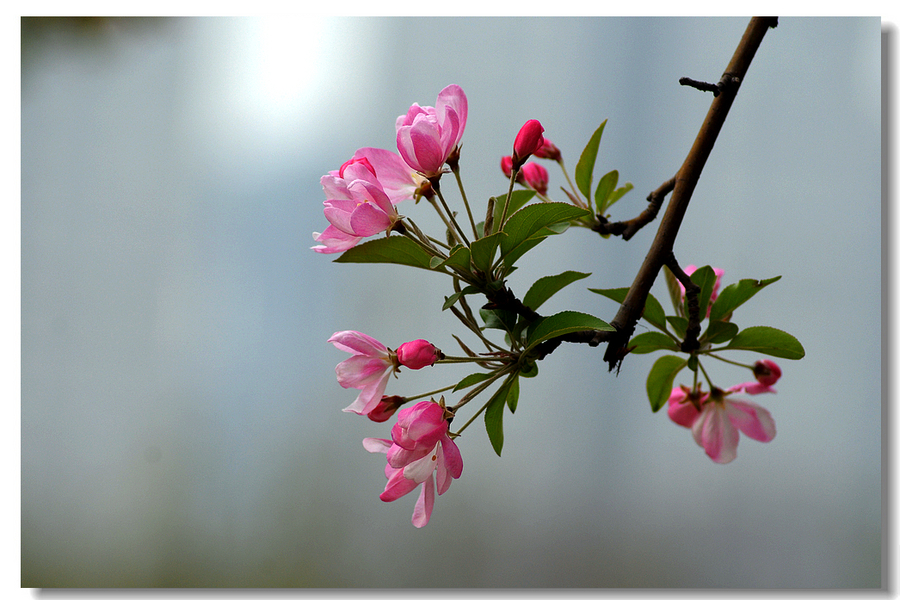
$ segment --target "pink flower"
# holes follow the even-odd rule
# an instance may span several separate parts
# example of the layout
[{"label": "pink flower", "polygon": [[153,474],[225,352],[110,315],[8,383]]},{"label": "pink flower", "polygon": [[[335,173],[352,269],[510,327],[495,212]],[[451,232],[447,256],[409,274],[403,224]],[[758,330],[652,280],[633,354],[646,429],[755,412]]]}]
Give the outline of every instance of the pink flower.
[{"label": "pink flower", "polygon": [[542,145],[534,152],[534,156],[557,161],[561,159],[561,151],[551,141],[544,137]]},{"label": "pink flower", "polygon": [[524,178],[526,184],[533,189],[539,194],[543,195],[547,193],[549,176],[547,170],[541,165],[531,162],[522,166],[520,172]]},{"label": "pink flower", "polygon": [[414,370],[420,369],[426,366],[432,366],[435,362],[443,357],[443,353],[432,344],[425,340],[420,339],[409,342],[400,345],[397,350],[397,356],[400,364]]},{"label": "pink flower", "polygon": [[320,179],[327,198],[324,204],[324,215],[331,225],[322,233],[314,233],[314,239],[324,244],[312,248],[316,251],[322,253],[340,252],[354,246],[360,239],[391,229],[400,218],[391,199],[376,176],[375,169],[371,161],[364,157],[356,157],[346,162],[339,171],[330,173]]},{"label": "pink flower", "polygon": [[[501,169],[504,174],[507,178],[511,177],[512,171],[512,156],[503,156],[500,163]],[[517,180],[521,179],[521,175],[517,175]]]},{"label": "pink flower", "polygon": [[[351,160],[365,160],[370,166],[386,194],[395,205],[404,200],[415,198],[421,186],[427,183],[425,179],[408,165],[397,153],[378,148],[366,147],[356,151]],[[343,176],[343,172],[331,172],[332,175],[337,174]]]},{"label": "pink flower", "polygon": [[760,360],[755,363],[753,371],[756,381],[752,382],[747,382],[736,385],[728,389],[729,392],[742,391],[749,394],[770,393],[776,393],[776,391],[772,386],[777,382],[781,375],[781,370],[776,363],[770,360]]},{"label": "pink flower", "polygon": [[673,422],[690,429],[697,444],[704,448],[708,456],[715,462],[725,464],[735,460],[740,431],[752,439],[763,442],[771,441],[776,435],[775,423],[768,411],[754,402],[729,398],[734,388],[724,392],[715,388],[711,394],[704,392],[694,395],[684,386],[673,389],[669,399],[668,413]]},{"label": "pink flower", "polygon": [[413,512],[412,522],[415,527],[422,527],[428,523],[433,509],[436,484],[438,496],[447,491],[453,479],[461,477],[463,464],[459,450],[448,434],[449,425],[446,419],[446,412],[442,404],[425,401],[399,411],[397,422],[391,430],[391,439],[367,438],[362,441],[366,451],[387,454],[385,471],[388,481],[380,497],[382,501],[391,502],[421,486],[421,491]]},{"label": "pink flower", "polygon": [[341,331],[332,335],[328,341],[341,350],[351,353],[351,357],[338,364],[335,369],[338,382],[343,388],[353,388],[361,390],[356,400],[343,411],[366,415],[375,409],[381,400],[390,375],[397,367],[391,352],[382,344],[370,336],[354,331]]},{"label": "pink flower", "polygon": [[411,106],[406,115],[401,115],[396,121],[397,135],[397,145],[400,154],[407,164],[427,178],[435,178],[440,176],[444,163],[460,142],[465,129],[467,117],[467,99],[462,89],[456,85],[450,85],[443,89],[438,95],[435,107],[426,106],[422,107],[415,103]]},{"label": "pink flower", "polygon": [[512,158],[513,167],[518,168],[537,150],[543,145],[543,138],[542,134],[544,130],[539,121],[533,119],[527,121],[520,129],[515,139]]}]

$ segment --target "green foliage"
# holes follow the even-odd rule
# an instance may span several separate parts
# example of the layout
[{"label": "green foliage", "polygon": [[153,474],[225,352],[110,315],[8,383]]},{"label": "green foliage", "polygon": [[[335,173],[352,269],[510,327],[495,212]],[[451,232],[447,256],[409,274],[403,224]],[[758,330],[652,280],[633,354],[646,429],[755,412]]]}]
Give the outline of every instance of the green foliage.
[{"label": "green foliage", "polygon": [[667,355],[659,358],[652,367],[647,379],[646,386],[648,397],[650,401],[652,411],[657,412],[667,401],[670,395],[675,376],[687,364],[687,360],[674,355]]},{"label": "green foliage", "polygon": [[591,198],[591,192],[593,172],[598,151],[603,131],[608,120],[604,120],[601,124],[595,131],[583,151],[576,166],[575,173],[575,181],[578,188],[586,199]]},{"label": "green foliage", "polygon": [[594,200],[598,216],[602,215],[606,212],[608,198],[616,188],[618,181],[619,174],[617,170],[612,170],[602,177],[595,191]]},{"label": "green foliage", "polygon": [[738,333],[724,349],[748,350],[776,357],[794,360],[802,359],[805,355],[805,350],[798,340],[790,334],[775,328],[763,326],[747,327]]},{"label": "green foliage", "polygon": [[527,331],[527,340],[526,351],[532,349],[543,341],[569,333],[584,331],[615,331],[612,327],[604,321],[591,315],[574,311],[564,311],[548,317],[543,318],[531,325]]},{"label": "green foliage", "polygon": [[632,353],[637,354],[643,354],[653,352],[657,350],[679,351],[681,346],[671,337],[663,333],[650,331],[634,336],[629,343],[629,348]]},{"label": "green foliage", "polygon": [[537,280],[531,287],[525,295],[522,301],[525,306],[533,310],[537,310],[543,303],[563,288],[575,281],[588,277],[591,274],[572,271],[566,271],[557,275],[543,277]]},{"label": "green foliage", "polygon": [[343,263],[390,263],[432,270],[431,262],[432,256],[419,245],[402,235],[393,235],[371,240],[344,251],[334,262]]},{"label": "green foliage", "polygon": [[765,287],[779,280],[781,276],[763,280],[743,279],[724,288],[719,295],[711,310],[710,319],[715,320],[729,320],[734,310],[751,298],[759,291]]},{"label": "green foliage", "polygon": [[[666,319],[664,310],[661,304],[653,295],[648,293],[647,298],[642,316],[647,322],[663,331],[666,331]],[[604,289],[588,288],[589,291],[596,293],[611,299],[621,304],[626,298],[629,288],[622,288]]]},{"label": "green foliage", "polygon": [[518,259],[548,236],[560,231],[552,228],[554,225],[565,224],[574,219],[587,215],[588,211],[566,203],[540,203],[525,206],[510,216],[503,228],[504,237],[500,241],[501,254],[506,272]]},{"label": "green foliage", "polygon": [[487,403],[484,419],[486,431],[494,451],[500,456],[504,442],[503,429],[503,412],[508,405],[514,413],[519,394],[518,375],[514,373],[507,378]]}]

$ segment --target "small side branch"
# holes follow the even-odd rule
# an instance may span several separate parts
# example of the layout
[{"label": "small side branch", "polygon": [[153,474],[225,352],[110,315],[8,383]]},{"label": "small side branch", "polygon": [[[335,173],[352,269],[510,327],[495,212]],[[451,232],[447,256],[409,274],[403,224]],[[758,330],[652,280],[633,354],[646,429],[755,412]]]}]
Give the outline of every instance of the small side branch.
[{"label": "small side branch", "polygon": [[602,234],[620,235],[626,241],[630,240],[640,229],[655,219],[658,214],[664,199],[675,187],[676,178],[672,177],[647,196],[648,206],[635,218],[625,221],[610,223],[604,218],[598,216],[598,223],[592,227],[592,230]]},{"label": "small side branch", "polygon": [[685,297],[688,310],[688,325],[686,330],[685,337],[681,345],[681,351],[689,353],[699,348],[700,319],[699,300],[700,287],[691,280],[690,276],[685,273],[676,260],[674,254],[670,254],[665,263],[665,265],[685,288]]}]

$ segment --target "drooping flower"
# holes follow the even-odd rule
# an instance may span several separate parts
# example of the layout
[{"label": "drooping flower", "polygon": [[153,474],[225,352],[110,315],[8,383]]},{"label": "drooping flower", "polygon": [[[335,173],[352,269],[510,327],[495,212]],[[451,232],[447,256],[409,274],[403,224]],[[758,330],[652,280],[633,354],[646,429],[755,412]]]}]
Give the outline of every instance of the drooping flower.
[{"label": "drooping flower", "polygon": [[372,168],[385,193],[394,205],[402,201],[417,198],[423,185],[427,185],[427,180],[407,164],[400,155],[391,151],[378,148],[366,147],[356,151],[351,160],[358,160],[365,159]]},{"label": "drooping flower", "polygon": [[409,342],[400,345],[397,350],[397,357],[400,364],[414,370],[420,369],[426,366],[431,366],[445,355],[431,343],[425,340],[420,339]]},{"label": "drooping flower", "polygon": [[513,148],[512,163],[514,169],[518,169],[534,153],[542,147],[544,140],[542,136],[544,129],[538,120],[530,119],[520,129],[515,139]]},{"label": "drooping flower", "polygon": [[399,152],[408,165],[429,179],[440,177],[444,163],[459,144],[465,129],[468,108],[466,95],[458,85],[449,85],[439,93],[434,107],[413,104],[405,115],[399,116],[396,123],[397,135],[397,144]]},{"label": "drooping flower", "polygon": [[668,402],[668,414],[672,421],[691,430],[696,443],[705,449],[707,455],[715,462],[723,464],[728,463],[735,459],[740,432],[752,439],[763,442],[771,441],[776,435],[775,423],[768,411],[754,402],[730,397],[737,387],[724,391],[714,388],[712,392],[699,392],[695,394],[687,387],[682,386],[673,389]]},{"label": "drooping flower", "polygon": [[463,463],[458,448],[448,434],[449,426],[444,405],[429,401],[425,401],[399,411],[397,423],[392,428],[391,439],[367,438],[363,440],[363,447],[370,452],[387,454],[385,473],[388,480],[384,490],[379,497],[382,501],[391,502],[421,486],[420,493],[413,512],[412,522],[415,527],[422,527],[428,523],[433,509],[436,487],[438,496],[447,491],[453,479],[461,477]]},{"label": "drooping flower", "polygon": [[338,382],[342,387],[359,389],[360,393],[355,401],[343,410],[349,412],[365,415],[375,409],[381,400],[389,377],[396,368],[395,357],[382,343],[367,335],[356,331],[338,331],[327,340],[340,350],[352,353],[351,357],[338,364],[335,369]]}]

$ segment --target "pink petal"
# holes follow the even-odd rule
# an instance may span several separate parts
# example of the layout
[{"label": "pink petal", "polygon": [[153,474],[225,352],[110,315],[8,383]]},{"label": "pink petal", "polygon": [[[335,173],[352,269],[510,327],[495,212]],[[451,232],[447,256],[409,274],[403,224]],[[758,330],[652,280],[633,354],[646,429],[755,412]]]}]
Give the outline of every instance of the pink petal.
[{"label": "pink petal", "polygon": [[700,413],[691,402],[686,400],[687,393],[682,387],[677,387],[672,390],[668,403],[667,413],[671,420],[677,424],[687,428],[691,428]]},{"label": "pink petal", "polygon": [[392,366],[390,362],[383,358],[373,358],[362,355],[354,355],[335,366],[335,370],[338,382],[342,387],[347,388],[363,389],[375,385]]},{"label": "pink petal", "polygon": [[437,456],[439,445],[436,445],[432,450],[417,460],[410,463],[403,468],[403,473],[406,478],[420,483],[426,479],[431,477],[437,465]]},{"label": "pink petal", "polygon": [[390,217],[382,210],[371,203],[367,202],[359,205],[350,216],[349,224],[355,234],[365,238],[385,231],[391,227],[392,221]]},{"label": "pink petal", "polygon": [[354,354],[358,354],[373,357],[379,357],[388,358],[388,353],[387,348],[382,343],[368,335],[352,330],[346,330],[334,333],[327,341],[340,350]]},{"label": "pink petal", "polygon": [[455,442],[449,436],[445,436],[441,441],[443,464],[449,474],[454,478],[458,478],[462,475],[463,463],[460,452]]},{"label": "pink petal", "polygon": [[724,409],[717,404],[711,402],[704,407],[699,418],[694,423],[692,430],[695,441],[705,449],[708,456],[715,462],[723,464],[728,463],[735,459],[739,436],[737,429],[728,418]]},{"label": "pink petal", "polygon": [[420,528],[426,525],[430,518],[433,508],[435,495],[434,492],[434,483],[433,478],[430,478],[422,484],[422,490],[413,511],[412,522],[415,527]]},{"label": "pink petal", "polygon": [[323,233],[313,233],[313,237],[315,241],[321,242],[321,244],[310,248],[317,252],[326,254],[342,252],[354,246],[360,241],[360,237],[348,234],[339,230],[330,224]]},{"label": "pink petal", "polygon": [[375,409],[383,396],[391,371],[386,371],[382,377],[375,385],[362,389],[356,400],[343,410],[343,412],[353,412],[361,415],[365,415]]},{"label": "pink petal", "polygon": [[392,444],[389,440],[377,438],[364,438],[363,442],[363,447],[368,451],[372,453],[387,453]]},{"label": "pink petal", "polygon": [[771,441],[776,436],[776,430],[774,420],[766,409],[750,401],[732,400],[726,400],[726,412],[733,425],[746,435],[752,439],[763,442]]},{"label": "pink petal", "polygon": [[385,502],[391,502],[407,494],[415,489],[419,484],[414,481],[404,477],[402,471],[396,470],[389,478],[385,488],[378,498]]}]

